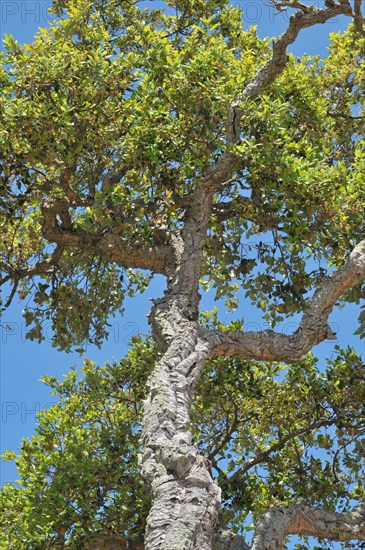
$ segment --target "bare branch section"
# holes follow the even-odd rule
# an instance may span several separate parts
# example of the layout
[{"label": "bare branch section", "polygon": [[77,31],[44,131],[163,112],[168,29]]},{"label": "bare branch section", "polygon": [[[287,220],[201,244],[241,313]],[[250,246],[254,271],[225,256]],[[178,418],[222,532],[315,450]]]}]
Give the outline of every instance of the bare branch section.
[{"label": "bare branch section", "polygon": [[293,335],[287,335],[270,330],[254,332],[238,332],[224,333],[217,331],[205,331],[205,336],[211,347],[211,356],[238,356],[244,359],[293,362],[298,360],[314,346],[326,339],[331,339],[335,337],[328,325],[328,317],[339,297],[353,287],[361,283],[365,278],[365,239],[355,247],[345,264],[335,272],[324,279],[308,303],[300,325]]},{"label": "bare branch section", "polygon": [[357,30],[362,36],[365,36],[365,32],[364,27],[365,23],[365,19],[362,13],[361,6],[361,0],[354,0],[354,23]]},{"label": "bare branch section", "polygon": [[296,505],[286,508],[276,508],[268,511],[262,518],[257,527],[251,550],[281,550],[287,536],[291,534],[305,536],[313,536],[320,539],[324,538],[343,542],[351,540],[365,540],[365,513],[363,508],[356,508],[351,512],[336,513],[327,511],[320,509],[316,509],[303,505]]},{"label": "bare branch section", "polygon": [[[128,268],[148,269],[156,273],[166,274],[166,267],[171,251],[170,246],[135,246],[122,240],[121,236],[109,232],[102,235],[93,235],[87,232],[80,230],[76,230],[70,226],[69,214],[67,208],[60,208],[59,205],[55,206],[47,206],[42,207],[42,212],[44,219],[42,230],[44,238],[63,247],[70,247],[85,250],[89,253],[93,252],[108,260]],[[58,218],[62,221],[60,225]]]}]

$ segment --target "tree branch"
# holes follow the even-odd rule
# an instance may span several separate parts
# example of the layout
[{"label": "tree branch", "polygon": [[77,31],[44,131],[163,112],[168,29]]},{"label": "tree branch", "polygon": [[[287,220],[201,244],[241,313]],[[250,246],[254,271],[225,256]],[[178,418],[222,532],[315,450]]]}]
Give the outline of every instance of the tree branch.
[{"label": "tree branch", "polygon": [[354,248],[345,264],[334,273],[325,277],[311,299],[307,303],[305,312],[298,328],[293,335],[287,335],[270,330],[254,332],[229,332],[225,333],[214,330],[205,330],[204,335],[211,347],[211,357],[236,355],[244,359],[293,362],[298,360],[314,346],[326,339],[334,339],[335,336],[328,325],[328,317],[339,297],[344,293],[361,282],[365,279],[365,239]]},{"label": "tree branch", "polygon": [[325,419],[321,420],[317,420],[302,428],[300,428],[279,439],[279,440],[264,451],[259,452],[252,458],[244,462],[234,474],[219,485],[223,488],[226,485],[239,482],[240,477],[254,466],[260,464],[268,459],[271,454],[279,450],[283,449],[286,443],[299,436],[307,434],[312,431],[321,427],[330,426],[335,422],[335,419]]},{"label": "tree branch", "polygon": [[[286,52],[287,47],[294,42],[301,30],[315,25],[321,23],[325,23],[327,20],[342,14],[352,16],[352,10],[348,0],[340,0],[340,2],[329,5],[323,9],[318,8],[312,5],[306,6],[300,6],[297,12],[293,14],[290,18],[288,27],[278,38],[273,41],[272,50],[272,56],[263,67],[261,67],[239,96],[232,102],[229,108],[227,131],[227,142],[232,145],[238,143],[240,139],[240,119],[243,113],[239,108],[240,103],[245,100],[255,98],[271,84],[282,73],[288,60],[288,56]],[[293,3],[290,0],[280,3],[287,7],[293,7]]]},{"label": "tree branch", "polygon": [[[12,279],[12,275],[9,273],[7,273],[7,274],[2,277],[1,276],[0,282],[0,286],[1,286]],[[7,269],[1,266],[4,264],[0,263],[0,267],[5,273]]]},{"label": "tree branch", "polygon": [[212,213],[216,218],[220,222],[228,220],[239,215],[239,209],[242,213],[246,213],[249,207],[253,205],[252,201],[250,198],[242,196],[238,196],[230,201],[217,203],[212,205]]},{"label": "tree branch", "polygon": [[[64,246],[58,245],[50,256],[38,262],[31,267],[21,269],[13,268],[4,264],[0,261],[0,268],[8,274],[1,279],[0,280],[0,286],[1,286],[10,280],[13,281],[18,282],[22,279],[36,275],[48,274],[51,273],[58,263],[61,258],[64,251]],[[5,306],[6,308],[10,303]]]},{"label": "tree branch", "polygon": [[362,13],[361,6],[361,0],[354,0],[354,23],[357,31],[363,36],[365,36],[365,32],[364,28],[365,20]]},{"label": "tree branch", "polygon": [[365,540],[365,513],[362,507],[356,508],[351,512],[347,512],[337,513],[313,508],[303,505],[296,505],[286,508],[276,508],[268,511],[260,520],[255,533],[251,550],[281,550],[287,535],[291,534],[305,536],[313,536],[319,538],[325,538],[338,541],[361,540]]},{"label": "tree branch", "polygon": [[[229,106],[228,110],[226,136],[228,146],[232,147],[240,142],[240,122],[243,112],[239,107],[244,100],[257,98],[282,72],[288,60],[286,48],[294,42],[301,30],[324,22],[339,15],[353,16],[351,6],[348,0],[341,0],[337,3],[333,2],[324,9],[320,9],[314,6],[306,6],[303,12],[304,5],[294,14],[290,18],[288,27],[278,38],[273,41],[271,58],[256,73],[244,89]],[[215,164],[209,167],[205,176],[204,183],[208,188],[218,189],[227,180],[231,177],[237,158],[232,151],[228,149]],[[289,0],[283,0],[282,4],[288,7],[293,7]]]},{"label": "tree branch", "polygon": [[7,309],[11,304],[13,300],[15,294],[18,287],[19,281],[20,280],[16,279],[13,284],[13,287],[7,300],[5,304],[4,305],[4,309]]},{"label": "tree branch", "polygon": [[58,205],[48,205],[42,207],[43,220],[42,233],[45,239],[64,247],[71,247],[96,253],[110,261],[114,262],[127,268],[134,268],[147,269],[157,273],[165,274],[167,263],[172,249],[168,246],[134,246],[123,241],[119,235],[111,233],[107,233],[102,235],[93,235],[80,229],[79,230],[71,229],[66,230],[59,225],[56,217],[63,212]]}]

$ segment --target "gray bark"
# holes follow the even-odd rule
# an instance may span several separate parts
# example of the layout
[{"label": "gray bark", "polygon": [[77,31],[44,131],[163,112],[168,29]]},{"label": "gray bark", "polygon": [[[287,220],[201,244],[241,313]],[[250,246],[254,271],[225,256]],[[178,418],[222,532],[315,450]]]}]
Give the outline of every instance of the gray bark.
[{"label": "gray bark", "polygon": [[268,511],[260,521],[257,527],[251,550],[281,550],[287,536],[291,534],[310,536],[345,542],[352,540],[365,540],[365,516],[363,507],[356,508],[351,512],[335,513],[302,505],[297,505],[286,508],[276,508]]},{"label": "gray bark", "polygon": [[174,255],[170,262],[169,285],[164,298],[156,301],[150,316],[153,333],[165,353],[149,380],[144,408],[142,441],[143,449],[141,460],[142,472],[152,491],[153,503],[147,522],[145,545],[148,550],[164,549],[169,550],[211,550],[213,532],[220,509],[220,490],[213,481],[209,471],[209,464],[192,444],[189,415],[196,383],[199,378],[209,351],[208,343],[201,338],[201,331],[197,321],[199,297],[198,291],[202,250],[210,215],[212,193],[202,186],[197,188],[192,206],[184,227],[178,235],[170,240]]},{"label": "gray bark", "polygon": [[249,359],[292,362],[296,361],[315,346],[324,340],[336,338],[328,324],[328,317],[339,297],[351,288],[357,285],[365,279],[365,240],[362,240],[354,249],[343,267],[325,278],[312,297],[308,302],[301,323],[293,335],[287,335],[270,330],[255,332],[238,332],[222,333],[218,331],[206,331],[204,335],[211,345],[211,355],[239,356],[244,359]]}]

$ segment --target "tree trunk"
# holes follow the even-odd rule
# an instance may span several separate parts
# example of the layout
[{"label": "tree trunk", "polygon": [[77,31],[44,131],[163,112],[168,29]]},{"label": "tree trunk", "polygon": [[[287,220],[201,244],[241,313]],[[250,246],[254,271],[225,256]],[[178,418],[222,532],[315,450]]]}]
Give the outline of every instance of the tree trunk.
[{"label": "tree trunk", "polygon": [[144,405],[144,415],[142,439],[143,449],[141,457],[142,473],[152,490],[153,504],[148,517],[145,538],[145,550],[212,550],[212,536],[220,508],[220,490],[213,481],[209,471],[209,463],[192,444],[189,416],[195,385],[203,368],[204,360],[208,353],[207,345],[200,337],[200,329],[196,321],[191,321],[183,315],[184,308],[180,298],[168,295],[155,303],[150,319],[154,332],[158,334],[158,341],[165,347],[166,351],[154,370],[147,385],[147,395]]}]

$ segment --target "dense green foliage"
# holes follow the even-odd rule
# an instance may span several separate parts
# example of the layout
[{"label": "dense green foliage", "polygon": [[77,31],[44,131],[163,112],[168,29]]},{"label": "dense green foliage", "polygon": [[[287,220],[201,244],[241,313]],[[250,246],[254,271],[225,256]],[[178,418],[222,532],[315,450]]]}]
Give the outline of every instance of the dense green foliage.
[{"label": "dense green foliage", "polygon": [[[192,419],[195,439],[201,450],[212,461],[212,470],[223,491],[224,519],[238,531],[243,529],[253,513],[255,519],[270,506],[300,502],[324,506],[329,509],[346,509],[352,499],[364,498],[363,476],[365,423],[365,384],[364,365],[354,351],[337,349],[338,356],[321,369],[312,354],[292,366],[222,359],[209,362],[199,385]],[[142,535],[149,506],[149,496],[138,470],[137,463],[140,412],[145,383],[158,353],[151,341],[137,337],[126,358],[117,363],[100,367],[85,359],[81,379],[73,369],[62,382],[46,376],[45,382],[52,387],[60,402],[41,414],[35,436],[23,441],[20,455],[8,452],[5,457],[16,462],[20,478],[17,484],[4,487],[0,542],[1,549],[62,548],[67,539],[67,548],[81,548],[84,541],[98,534],[122,534],[131,539]]]},{"label": "dense green foliage", "polygon": [[[121,309],[125,293],[143,289],[148,282],[146,275],[111,263],[91,243],[109,233],[136,247],[159,243],[159,227],[172,231],[181,224],[189,194],[208,168],[225,150],[224,128],[227,106],[268,56],[268,43],[259,39],[254,29],[242,30],[239,11],[221,2],[182,2],[176,16],[157,10],[142,10],[132,2],[54,2],[56,12],[67,17],[40,31],[32,44],[20,46],[9,36],[0,76],[2,94],[0,115],[1,175],[1,266],[18,288],[20,298],[34,297],[25,309],[29,338],[42,340],[42,320],[51,318],[55,332],[54,344],[63,350],[90,340],[100,345],[107,331],[107,317]],[[343,35],[333,34],[328,58],[291,58],[285,71],[259,100],[245,103],[236,173],[230,186],[217,195],[206,248],[202,287],[212,286],[235,309],[242,285],[251,300],[265,311],[265,318],[274,323],[284,314],[301,309],[304,296],[321,277],[329,262],[339,266],[364,229],[362,180],[364,169],[363,119],[351,116],[362,113],[364,90],[364,40],[351,30]],[[42,205],[53,203],[71,207],[70,219],[61,215],[62,228],[69,224],[90,238],[85,249],[66,248],[54,269],[38,270],[44,282],[34,281],[34,264],[49,259],[53,249],[42,235]],[[223,207],[228,198],[232,201],[229,213]],[[249,205],[241,198],[252,195]]]},{"label": "dense green foliage", "polygon": [[[118,237],[120,243],[136,251],[164,244],[165,235],[182,226],[192,191],[226,150],[225,128],[228,106],[270,54],[269,41],[258,38],[255,29],[242,30],[241,13],[223,0],[168,0],[169,11],[142,9],[135,1],[53,1],[53,11],[61,18],[39,32],[33,43],[21,46],[6,36],[6,54],[1,54],[0,77],[0,229],[0,265],[5,281],[15,286],[2,305],[7,306],[16,292],[26,303],[24,310],[28,338],[41,341],[43,320],[52,320],[55,346],[62,350],[81,349],[85,342],[103,343],[111,315],[122,310],[124,297],[146,288],[154,272],[123,267],[97,246],[105,236]],[[364,136],[365,40],[350,27],[346,34],[334,33],[326,59],[291,56],[284,71],[258,99],[243,103],[241,143],[235,147],[237,161],[233,178],[214,198],[202,269],[201,290],[212,288],[232,312],[244,296],[260,309],[271,326],[304,309],[304,301],[326,272],[341,265],[351,249],[365,236],[365,157]],[[199,385],[191,419],[196,443],[212,463],[212,471],[223,490],[224,518],[236,531],[249,528],[248,522],[273,505],[303,502],[338,510],[363,497],[365,367],[353,349],[340,350],[324,367],[311,354],[292,365],[222,358],[209,361]],[[86,359],[80,379],[73,369],[62,382],[46,377],[60,402],[41,414],[35,436],[23,442],[20,455],[5,454],[18,465],[20,482],[3,488],[0,549],[78,548],[96,533],[142,537],[150,500],[138,469],[139,425],[145,381],[159,353],[153,340],[137,337],[126,359],[100,367]],[[79,246],[57,245],[46,237],[45,211],[55,208],[56,230],[79,239]],[[201,324],[232,331],[239,323],[223,327],[215,311],[202,315]],[[365,290],[357,286],[342,299],[359,303]],[[361,312],[359,334],[365,331],[365,313]]]}]

